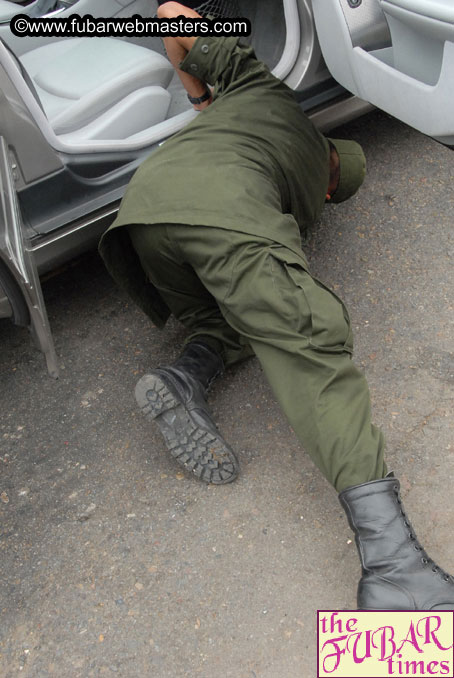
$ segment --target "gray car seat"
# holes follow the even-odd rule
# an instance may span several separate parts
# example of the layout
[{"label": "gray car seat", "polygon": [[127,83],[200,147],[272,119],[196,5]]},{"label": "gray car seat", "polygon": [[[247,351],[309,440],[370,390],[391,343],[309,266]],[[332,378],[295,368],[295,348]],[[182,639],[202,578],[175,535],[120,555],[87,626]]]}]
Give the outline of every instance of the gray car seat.
[{"label": "gray car seat", "polygon": [[14,15],[18,14],[21,8],[14,3],[18,0],[0,0],[0,20],[1,22],[10,20]]},{"label": "gray car seat", "polygon": [[114,38],[75,38],[54,42],[32,50],[22,55],[19,60],[31,79],[44,111],[56,135],[74,135],[78,140],[103,139],[123,139],[165,120],[169,108],[171,97],[166,90],[173,76],[173,68],[165,57],[149,49]]}]

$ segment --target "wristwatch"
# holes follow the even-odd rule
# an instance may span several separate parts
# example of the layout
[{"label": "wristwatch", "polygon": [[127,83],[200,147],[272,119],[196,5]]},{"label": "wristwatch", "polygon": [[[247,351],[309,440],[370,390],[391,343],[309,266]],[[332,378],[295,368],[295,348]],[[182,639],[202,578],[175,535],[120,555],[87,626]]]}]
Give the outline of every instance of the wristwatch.
[{"label": "wristwatch", "polygon": [[196,105],[201,104],[210,99],[212,95],[211,91],[208,88],[205,93],[200,97],[193,97],[189,94],[187,95],[189,100],[191,104]]}]

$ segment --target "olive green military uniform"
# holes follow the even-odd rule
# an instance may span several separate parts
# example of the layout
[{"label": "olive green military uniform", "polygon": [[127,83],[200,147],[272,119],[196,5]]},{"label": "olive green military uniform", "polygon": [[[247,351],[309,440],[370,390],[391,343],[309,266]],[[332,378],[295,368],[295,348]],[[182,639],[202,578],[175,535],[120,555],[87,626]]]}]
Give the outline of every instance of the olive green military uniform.
[{"label": "olive green military uniform", "polygon": [[[382,433],[371,424],[369,394],[365,379],[352,362],[352,334],[347,312],[341,301],[310,273],[301,246],[300,231],[308,228],[322,212],[329,181],[329,144],[302,112],[289,88],[272,76],[265,65],[257,61],[251,49],[240,46],[235,38],[199,38],[180,68],[215,86],[213,103],[182,131],[170,139],[142,165],[131,181],[116,221],[102,239],[99,249],[109,271],[160,328],[172,312],[189,330],[188,341],[201,337],[220,352],[228,366],[255,352],[278,400],[306,451],[337,490],[385,476]],[[334,142],[341,158],[341,181],[335,197],[342,200],[359,183],[349,170],[358,165],[359,147],[352,142]]]}]

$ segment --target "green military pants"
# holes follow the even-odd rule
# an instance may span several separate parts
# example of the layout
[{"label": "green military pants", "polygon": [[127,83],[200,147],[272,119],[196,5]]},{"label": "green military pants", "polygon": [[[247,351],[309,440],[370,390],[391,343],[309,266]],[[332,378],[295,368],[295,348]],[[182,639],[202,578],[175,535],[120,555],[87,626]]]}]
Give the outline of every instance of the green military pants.
[{"label": "green military pants", "polygon": [[384,477],[387,473],[383,457],[384,440],[381,432],[371,424],[370,401],[366,380],[352,362],[352,334],[347,312],[341,301],[310,274],[304,257],[273,241],[237,231],[208,227],[171,224],[155,225],[138,224],[128,227],[133,246],[139,256],[143,269],[177,319],[189,330],[188,341],[202,336],[220,350],[227,366],[247,356],[250,346],[258,358],[275,395],[304,449],[338,492],[348,487]]}]

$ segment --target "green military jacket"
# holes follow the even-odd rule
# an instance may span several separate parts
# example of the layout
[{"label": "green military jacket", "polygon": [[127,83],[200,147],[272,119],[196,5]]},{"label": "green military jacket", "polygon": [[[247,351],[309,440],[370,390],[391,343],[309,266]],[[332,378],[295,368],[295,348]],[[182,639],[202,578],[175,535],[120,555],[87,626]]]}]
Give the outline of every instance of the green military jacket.
[{"label": "green military jacket", "polygon": [[256,59],[251,48],[241,46],[236,38],[210,38],[200,37],[181,65],[181,68],[214,86],[213,103],[180,132],[168,140],[142,164],[132,179],[124,197],[116,220],[101,240],[100,252],[108,269],[114,278],[134,299],[159,327],[164,325],[170,313],[158,292],[145,277],[138,258],[131,245],[126,226],[133,224],[177,223],[230,229],[270,239],[301,253],[300,231],[305,230],[318,218],[324,205],[329,179],[329,144],[304,114],[289,88],[270,73],[267,67]]}]

